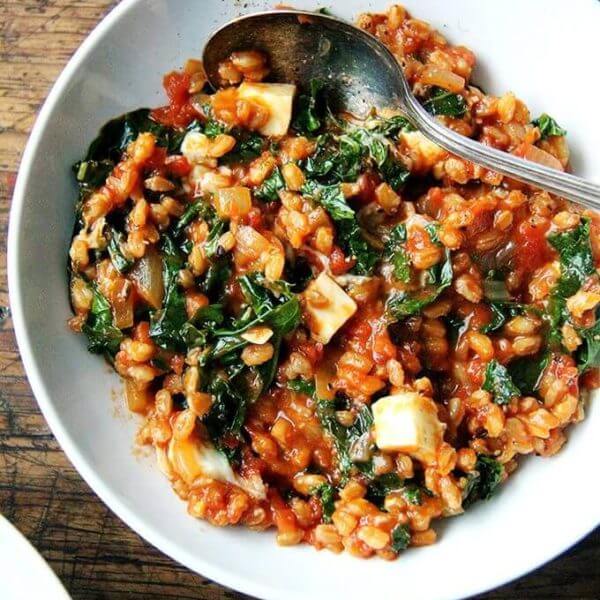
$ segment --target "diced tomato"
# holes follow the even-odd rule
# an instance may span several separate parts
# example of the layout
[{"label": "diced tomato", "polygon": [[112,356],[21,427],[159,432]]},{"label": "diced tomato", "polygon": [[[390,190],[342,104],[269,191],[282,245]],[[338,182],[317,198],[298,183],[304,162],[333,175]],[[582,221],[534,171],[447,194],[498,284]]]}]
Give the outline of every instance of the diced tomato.
[{"label": "diced tomato", "polygon": [[387,324],[384,319],[380,319],[373,322],[371,326],[372,331],[371,340],[373,360],[378,364],[382,365],[386,363],[387,361],[396,357],[396,349],[389,336]]},{"label": "diced tomato", "polygon": [[330,256],[330,266],[332,274],[336,275],[340,275],[345,273],[351,269],[356,263],[356,260],[352,258],[346,257],[343,252],[338,246],[334,246]]},{"label": "diced tomato", "polygon": [[147,160],[145,165],[148,170],[156,170],[160,169],[164,166],[167,155],[167,150],[163,147],[156,146],[153,153],[149,159]]},{"label": "diced tomato", "polygon": [[586,372],[582,375],[581,380],[582,386],[588,389],[595,389],[600,388],[600,368],[592,368]]},{"label": "diced tomato", "polygon": [[191,166],[189,162],[185,156],[179,155],[174,155],[166,158],[165,162],[165,166],[169,174],[170,174],[176,177],[183,177],[189,174],[191,170]]},{"label": "diced tomato", "polygon": [[553,252],[547,241],[546,236],[549,226],[549,221],[544,221],[538,224],[532,224],[529,220],[525,220],[517,227],[514,235],[515,251],[514,256],[515,264],[515,268],[522,273],[531,273],[552,259]]},{"label": "diced tomato", "polygon": [[567,355],[561,354],[553,355],[552,363],[549,365],[547,373],[551,374],[554,378],[562,381],[567,385],[568,393],[577,396],[579,395],[579,384],[578,386],[579,373],[575,363],[574,359]]},{"label": "diced tomato", "polygon": [[176,354],[170,359],[170,367],[177,375],[181,375],[185,364],[185,360],[183,356],[184,355]]},{"label": "diced tomato", "polygon": [[149,322],[145,321],[140,321],[135,327],[133,331],[133,339],[137,341],[148,343],[152,342],[149,332]]},{"label": "diced tomato", "polygon": [[198,114],[189,101],[190,95],[188,91],[190,84],[190,75],[184,72],[174,71],[165,76],[163,80],[163,86],[169,99],[169,105],[155,109],[151,113],[152,118],[164,125],[174,127],[186,127]]},{"label": "diced tomato", "polygon": [[474,356],[470,361],[467,368],[467,372],[471,381],[475,386],[479,387],[483,384],[484,376],[485,366],[483,362],[478,356]]}]

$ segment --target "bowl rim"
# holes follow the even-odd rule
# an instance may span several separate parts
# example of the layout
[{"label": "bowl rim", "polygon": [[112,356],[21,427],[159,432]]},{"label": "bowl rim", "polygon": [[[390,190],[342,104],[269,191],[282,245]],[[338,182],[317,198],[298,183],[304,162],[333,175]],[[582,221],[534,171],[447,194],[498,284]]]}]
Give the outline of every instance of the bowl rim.
[{"label": "bowl rim", "polygon": [[[114,24],[146,0],[122,0],[100,20],[68,61],[51,89],[38,114],[21,158],[10,208],[7,247],[7,270],[10,308],[16,340],[27,377],[37,403],[53,434],[70,461],[82,477],[107,507],[142,538],[160,551],[192,571],[225,587],[266,600],[281,600],[283,592],[288,599],[304,598],[300,590],[282,589],[237,574],[233,571],[215,565],[207,557],[200,555],[193,556],[140,517],[114,494],[103,478],[96,473],[93,466],[80,450],[76,441],[64,428],[34,357],[22,305],[23,292],[17,250],[21,242],[21,224],[25,199],[25,191],[43,134],[50,121],[51,117],[79,64],[100,45],[104,37]],[[524,576],[554,559],[572,547],[593,531],[600,524],[591,522],[573,532],[566,542],[547,549],[543,557],[536,555],[525,561],[509,577],[491,574],[486,583],[469,588],[467,583],[464,598],[468,598],[502,586]]]}]

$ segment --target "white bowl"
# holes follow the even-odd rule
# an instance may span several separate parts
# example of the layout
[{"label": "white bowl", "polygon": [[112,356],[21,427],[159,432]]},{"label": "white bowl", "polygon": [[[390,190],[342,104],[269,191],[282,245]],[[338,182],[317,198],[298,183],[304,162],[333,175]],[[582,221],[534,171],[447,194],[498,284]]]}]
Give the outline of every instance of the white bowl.
[{"label": "white bowl", "polygon": [[[184,506],[151,461],[133,453],[135,419],[116,419],[111,394],[119,383],[100,358],[86,353],[84,337],[73,335],[65,325],[70,315],[65,268],[76,192],[69,166],[83,155],[89,142],[106,119],[140,106],[154,106],[162,104],[161,74],[181,65],[187,57],[198,56],[209,31],[236,14],[271,7],[272,0],[245,3],[216,0],[125,0],[97,27],[68,64],[41,111],[25,153],[14,196],[9,230],[9,280],[14,324],[23,361],[39,405],[64,450],[85,479],[117,515],[151,543],[190,568],[225,585],[261,598],[277,600],[334,598],[342,592],[346,600],[373,597],[383,600],[394,598],[444,599],[464,597],[498,586],[546,562],[573,544],[600,523],[600,508],[596,461],[600,455],[600,410],[590,405],[587,420],[569,432],[569,443],[554,459],[528,459],[493,500],[439,526],[440,540],[435,546],[407,551],[397,562],[365,561],[304,547],[278,548],[271,533],[258,534],[240,529],[218,529],[187,516]],[[472,47],[480,61],[475,81],[495,94],[514,89],[536,115],[547,110],[568,130],[576,172],[591,178],[600,173],[599,127],[594,104],[600,90],[594,61],[600,54],[600,3],[590,0],[566,3],[561,0],[482,2],[475,0],[405,0],[414,15],[432,23],[452,41]],[[346,0],[334,9],[339,16],[352,17],[362,10],[385,9],[387,1]],[[315,9],[319,4],[301,1],[296,6]]]}]

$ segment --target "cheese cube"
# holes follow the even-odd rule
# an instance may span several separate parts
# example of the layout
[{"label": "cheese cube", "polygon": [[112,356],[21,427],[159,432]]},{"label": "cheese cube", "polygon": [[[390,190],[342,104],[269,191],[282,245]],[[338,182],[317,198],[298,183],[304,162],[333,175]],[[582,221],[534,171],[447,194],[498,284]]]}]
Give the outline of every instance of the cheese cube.
[{"label": "cheese cube", "polygon": [[403,452],[427,464],[434,462],[437,450],[443,440],[445,426],[439,421],[435,404],[431,399],[414,392],[404,392],[381,398],[372,405],[375,433],[375,443],[381,450]]},{"label": "cheese cube", "polygon": [[309,318],[309,326],[312,336],[316,341],[327,344],[335,334],[349,318],[353,316],[357,309],[355,301],[330,277],[323,271],[316,279],[311,282],[305,291],[306,308]]},{"label": "cheese cube", "polygon": [[175,473],[189,485],[201,476],[218,481],[231,483],[240,487],[252,496],[263,500],[265,496],[264,485],[258,476],[254,478],[242,478],[234,473],[226,457],[209,442],[201,440],[194,435],[186,439],[177,439],[173,437],[169,444],[167,455],[170,464]]},{"label": "cheese cube", "polygon": [[203,133],[195,131],[190,131],[185,136],[181,145],[181,152],[188,160],[192,164],[200,162],[208,157],[209,149],[212,141]]},{"label": "cheese cube", "polygon": [[259,83],[243,82],[238,89],[238,98],[256,102],[261,105],[265,106],[269,111],[269,120],[257,131],[266,136],[279,137],[286,134],[290,125],[292,114],[292,107],[296,86],[291,84]]}]

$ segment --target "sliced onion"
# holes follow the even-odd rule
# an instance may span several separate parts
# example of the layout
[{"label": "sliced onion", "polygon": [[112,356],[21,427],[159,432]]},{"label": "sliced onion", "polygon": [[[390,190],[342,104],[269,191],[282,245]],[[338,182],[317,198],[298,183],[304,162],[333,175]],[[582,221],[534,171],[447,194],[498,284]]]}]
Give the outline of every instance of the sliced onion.
[{"label": "sliced onion", "polygon": [[163,268],[163,261],[157,249],[153,247],[149,247],[145,254],[134,266],[130,272],[130,278],[140,295],[152,308],[157,309],[161,307],[164,295],[164,286],[162,270]]},{"label": "sliced onion", "polygon": [[465,79],[449,70],[443,69],[434,65],[427,65],[422,71],[419,76],[419,81],[424,84],[437,86],[452,92],[459,92],[463,90],[465,86]]},{"label": "sliced onion", "polygon": [[551,154],[532,144],[526,144],[519,146],[513,153],[528,160],[544,166],[562,171],[565,171],[560,161]]}]

